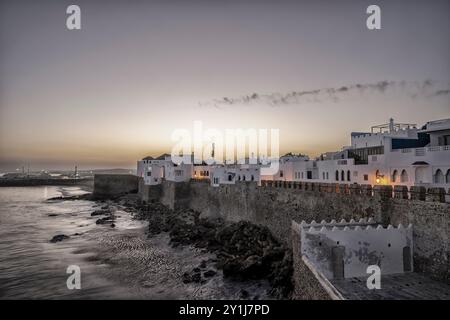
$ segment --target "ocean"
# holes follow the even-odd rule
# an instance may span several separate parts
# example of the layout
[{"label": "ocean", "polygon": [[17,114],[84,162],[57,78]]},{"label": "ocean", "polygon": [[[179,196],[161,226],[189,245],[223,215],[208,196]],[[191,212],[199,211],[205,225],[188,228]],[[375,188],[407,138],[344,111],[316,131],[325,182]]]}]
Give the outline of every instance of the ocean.
[{"label": "ocean", "polygon": [[[183,283],[182,278],[183,273],[191,270],[204,261],[214,260],[214,255],[192,247],[172,248],[169,244],[169,236],[165,233],[148,239],[146,234],[147,222],[134,219],[131,213],[117,209],[115,227],[95,224],[98,217],[92,217],[91,213],[102,205],[93,201],[79,200],[46,200],[53,197],[81,194],[86,192],[77,187],[39,186],[41,187],[0,187],[0,299],[238,299],[243,289],[255,298],[268,298],[267,292],[270,288],[266,280],[241,282],[224,279],[220,271],[205,283]],[[67,285],[68,274],[67,269],[71,265],[79,266],[81,273],[81,289],[69,289]],[[60,234],[66,235],[70,238],[55,243],[49,242],[53,237]]]}]

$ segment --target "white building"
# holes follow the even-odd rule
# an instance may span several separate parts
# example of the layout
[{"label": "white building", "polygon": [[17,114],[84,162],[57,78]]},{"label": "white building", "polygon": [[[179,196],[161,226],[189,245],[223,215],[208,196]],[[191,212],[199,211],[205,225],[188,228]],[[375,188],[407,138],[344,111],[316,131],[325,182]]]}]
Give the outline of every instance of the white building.
[{"label": "white building", "polygon": [[[304,181],[338,183],[382,184],[414,186],[441,187],[450,188],[450,119],[431,121],[426,124],[420,129],[411,124],[397,124],[391,119],[388,124],[375,126],[368,133],[355,132],[351,134],[351,145],[338,152],[328,153],[315,160],[304,162],[296,162],[294,166],[294,177],[291,181]],[[278,176],[274,180],[290,180],[291,176],[282,178]],[[286,167],[281,165],[280,170]]]},{"label": "white building", "polygon": [[288,154],[279,159],[279,170],[275,175],[261,176],[261,170],[262,164],[247,164],[219,165],[208,165],[204,163],[200,165],[189,163],[174,164],[170,155],[163,155],[155,159],[148,157],[138,162],[137,175],[144,178],[145,184],[159,184],[164,179],[178,182],[192,179],[201,180],[209,180],[212,186],[223,184],[233,184],[240,181],[255,182],[260,184],[261,180],[321,182],[330,183],[386,184],[393,185],[439,187],[450,188],[450,119],[446,119],[428,122],[420,128],[413,124],[404,124],[396,123],[391,118],[389,123],[372,127],[370,132],[351,132],[351,145],[343,147],[341,151],[324,153],[317,160],[310,160],[307,156]]},{"label": "white building", "polygon": [[216,186],[223,184],[234,184],[237,182],[256,182],[259,186],[261,179],[261,165],[257,164],[250,164],[246,163],[244,164],[212,166],[211,169],[211,185]]},{"label": "white building", "polygon": [[300,177],[304,177],[306,179],[307,175],[305,167],[314,165],[309,161],[309,157],[302,155],[287,154],[279,158],[279,169],[276,175],[270,176],[265,175],[260,179],[265,180],[290,181],[295,181],[300,179]]},{"label": "white building", "polygon": [[137,162],[137,176],[144,178],[144,184],[149,185],[154,185],[159,184],[164,180],[179,182],[191,180],[193,174],[192,172],[193,166],[189,164],[182,163],[178,164],[173,163],[171,156],[167,154],[164,154],[156,158],[147,157]]}]

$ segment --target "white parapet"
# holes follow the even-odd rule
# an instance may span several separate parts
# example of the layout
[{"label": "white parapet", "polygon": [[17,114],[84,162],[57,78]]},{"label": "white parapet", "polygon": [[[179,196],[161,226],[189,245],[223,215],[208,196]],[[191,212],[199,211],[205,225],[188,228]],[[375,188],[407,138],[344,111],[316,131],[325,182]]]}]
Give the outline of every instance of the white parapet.
[{"label": "white parapet", "polygon": [[327,278],[347,278],[368,276],[366,268],[370,265],[379,265],[382,274],[395,274],[413,271],[413,248],[412,225],[405,227],[400,224],[396,228],[391,225],[385,228],[371,220],[361,219],[357,222],[351,218],[350,223],[343,220],[338,223],[334,221],[317,223],[313,221],[309,223],[303,222],[298,225],[301,235],[301,247],[302,255],[306,256]]}]

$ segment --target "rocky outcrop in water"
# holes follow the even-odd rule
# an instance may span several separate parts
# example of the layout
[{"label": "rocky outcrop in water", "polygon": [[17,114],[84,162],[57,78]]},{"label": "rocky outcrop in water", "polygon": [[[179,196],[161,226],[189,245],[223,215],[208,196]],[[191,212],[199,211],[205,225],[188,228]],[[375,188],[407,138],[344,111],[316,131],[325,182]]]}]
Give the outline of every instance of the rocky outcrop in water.
[{"label": "rocky outcrop in water", "polygon": [[108,209],[102,209],[98,210],[96,210],[90,214],[92,215],[90,216],[97,216],[102,215],[111,214],[111,211]]},{"label": "rocky outcrop in water", "polygon": [[58,234],[60,235],[56,235],[49,241],[52,243],[54,243],[62,241],[70,238],[69,236],[62,234]]},{"label": "rocky outcrop in water", "polygon": [[60,196],[49,198],[48,197],[47,201],[57,201],[82,200],[93,200],[93,197],[91,193],[85,193],[87,194],[68,196]]}]

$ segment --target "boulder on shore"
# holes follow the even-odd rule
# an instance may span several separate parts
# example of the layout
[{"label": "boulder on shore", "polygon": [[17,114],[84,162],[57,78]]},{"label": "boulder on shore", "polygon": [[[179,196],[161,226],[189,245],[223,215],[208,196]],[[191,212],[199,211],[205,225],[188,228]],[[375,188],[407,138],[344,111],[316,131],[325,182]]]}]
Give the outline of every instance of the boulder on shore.
[{"label": "boulder on shore", "polygon": [[97,220],[96,219],[96,224],[108,224],[113,223],[114,219],[111,217],[103,217],[105,218],[101,218]]},{"label": "boulder on shore", "polygon": [[110,214],[111,212],[110,210],[106,209],[99,209],[101,210],[96,210],[90,214],[92,215],[90,216],[94,216],[103,215]]},{"label": "boulder on shore", "polygon": [[60,235],[56,235],[49,241],[53,243],[59,242],[64,240],[69,239],[69,236],[62,234],[58,234]]}]

